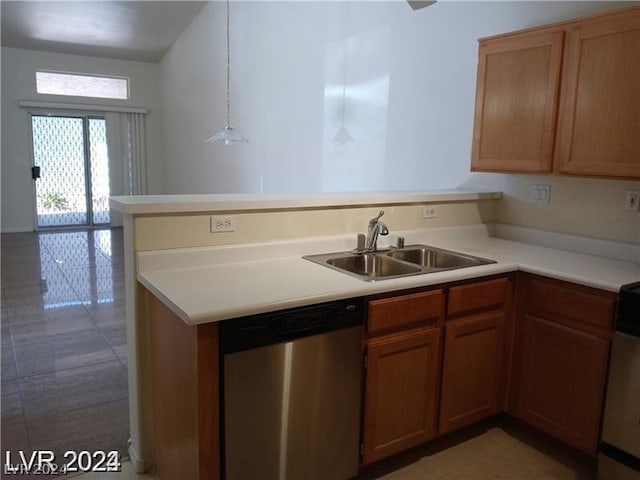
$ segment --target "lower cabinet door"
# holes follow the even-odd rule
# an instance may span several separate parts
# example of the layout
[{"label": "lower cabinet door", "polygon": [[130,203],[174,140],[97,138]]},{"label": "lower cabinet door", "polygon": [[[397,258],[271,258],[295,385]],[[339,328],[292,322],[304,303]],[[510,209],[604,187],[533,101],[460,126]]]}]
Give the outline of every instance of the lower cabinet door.
[{"label": "lower cabinet door", "polygon": [[522,353],[522,364],[519,381],[517,415],[530,424],[583,451],[595,456],[597,448],[609,345],[607,339],[528,314],[525,319],[524,343]]},{"label": "lower cabinet door", "polygon": [[362,463],[367,464],[402,451],[431,439],[435,436],[436,410],[438,391],[440,328],[429,328],[416,330],[372,340],[367,344],[367,361]]},{"label": "lower cabinet door", "polygon": [[504,392],[503,338],[504,312],[495,312],[447,322],[445,333],[444,357],[439,427],[439,433],[445,433],[465,426],[497,413],[501,410],[502,397]]}]

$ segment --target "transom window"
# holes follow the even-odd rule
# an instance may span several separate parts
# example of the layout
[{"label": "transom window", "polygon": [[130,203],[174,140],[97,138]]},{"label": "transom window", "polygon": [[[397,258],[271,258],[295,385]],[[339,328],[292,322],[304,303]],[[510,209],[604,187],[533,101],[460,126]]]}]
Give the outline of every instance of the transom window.
[{"label": "transom window", "polygon": [[115,77],[68,73],[36,71],[36,93],[41,94],[102,98],[126,100],[129,98],[129,79],[122,77]]}]

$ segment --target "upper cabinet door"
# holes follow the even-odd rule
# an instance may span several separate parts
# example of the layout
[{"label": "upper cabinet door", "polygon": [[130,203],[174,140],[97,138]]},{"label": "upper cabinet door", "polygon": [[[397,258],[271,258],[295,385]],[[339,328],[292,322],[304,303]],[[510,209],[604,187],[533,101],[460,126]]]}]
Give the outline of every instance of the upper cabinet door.
[{"label": "upper cabinet door", "polygon": [[551,172],[558,96],[562,60],[564,29],[554,31],[547,30],[485,40],[480,42],[471,171],[527,172]]},{"label": "upper cabinet door", "polygon": [[613,15],[609,15],[580,22],[568,28],[556,155],[556,168],[560,173],[603,176],[640,178],[640,9],[632,9]]}]

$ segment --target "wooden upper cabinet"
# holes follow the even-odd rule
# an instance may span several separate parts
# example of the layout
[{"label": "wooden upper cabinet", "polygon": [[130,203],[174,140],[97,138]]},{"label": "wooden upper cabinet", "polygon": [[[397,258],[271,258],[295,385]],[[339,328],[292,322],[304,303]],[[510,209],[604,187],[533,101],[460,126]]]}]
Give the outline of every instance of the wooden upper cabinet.
[{"label": "wooden upper cabinet", "polygon": [[562,88],[563,93],[560,111],[556,158],[558,172],[569,174],[640,178],[640,8],[579,23],[568,29]]},{"label": "wooden upper cabinet", "polygon": [[551,172],[558,93],[559,88],[564,32],[559,30],[536,32],[488,40],[480,42],[471,170],[475,171],[528,172],[534,173]]},{"label": "wooden upper cabinet", "polygon": [[618,178],[640,178],[640,6],[562,23],[480,40],[475,119],[472,150],[471,170],[513,173],[547,173]]}]

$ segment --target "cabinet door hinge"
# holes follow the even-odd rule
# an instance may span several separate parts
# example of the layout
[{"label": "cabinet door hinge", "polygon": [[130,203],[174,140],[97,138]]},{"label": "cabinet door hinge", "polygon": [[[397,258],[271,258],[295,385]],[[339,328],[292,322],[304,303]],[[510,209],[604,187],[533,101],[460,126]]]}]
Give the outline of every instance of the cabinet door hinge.
[{"label": "cabinet door hinge", "polygon": [[364,451],[364,445],[362,442],[360,445],[360,455],[362,458]]},{"label": "cabinet door hinge", "polygon": [[366,353],[364,356],[364,368],[367,369],[368,367],[368,356]]}]

